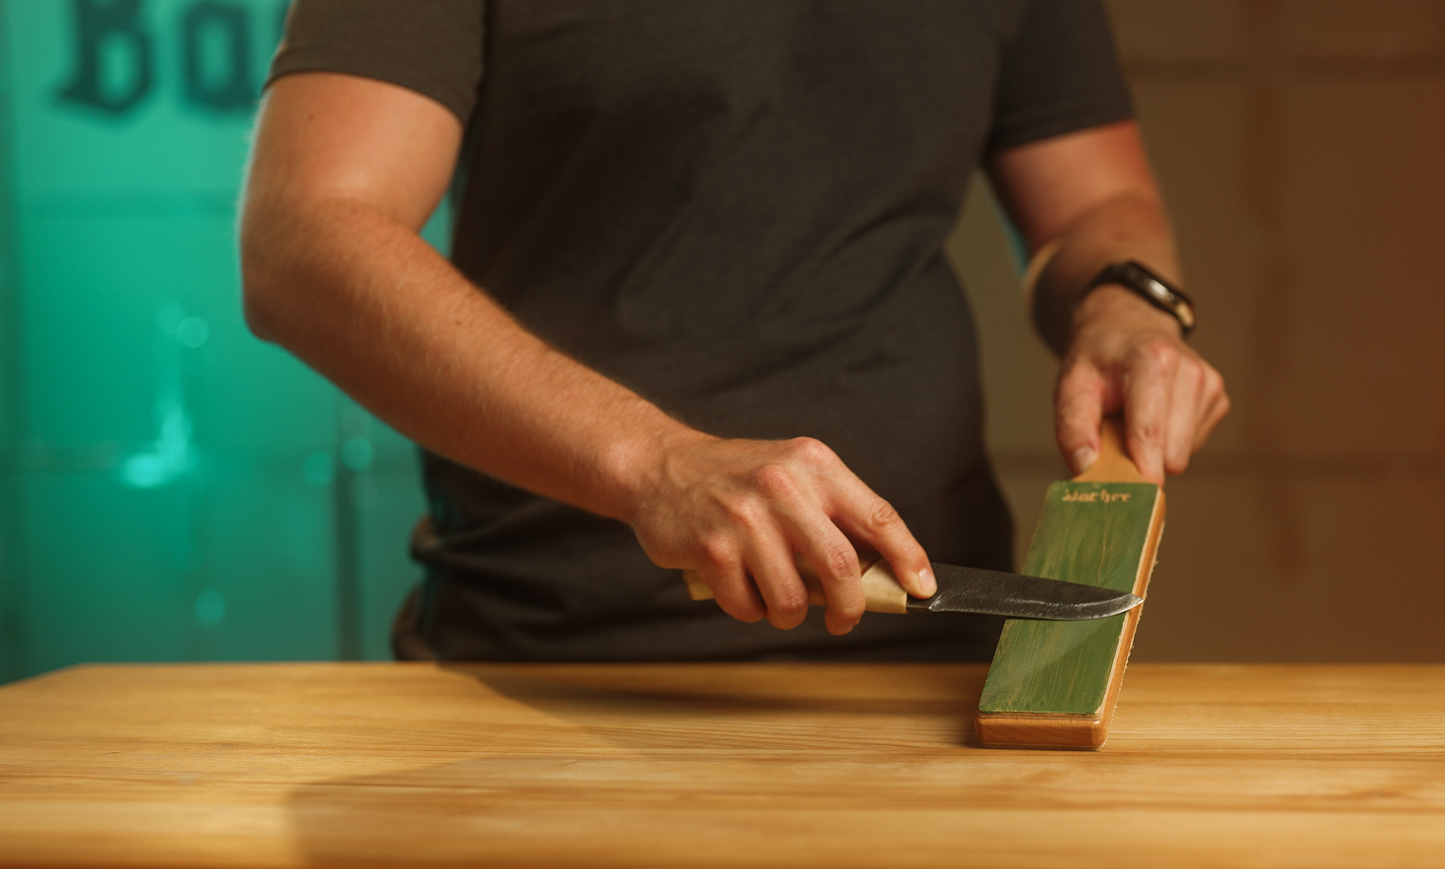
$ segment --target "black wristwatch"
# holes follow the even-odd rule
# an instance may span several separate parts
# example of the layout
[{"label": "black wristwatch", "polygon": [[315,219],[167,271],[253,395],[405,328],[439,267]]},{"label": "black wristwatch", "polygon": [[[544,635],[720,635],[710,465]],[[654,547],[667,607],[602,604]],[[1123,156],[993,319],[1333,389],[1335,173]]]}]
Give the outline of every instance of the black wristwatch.
[{"label": "black wristwatch", "polygon": [[1086,287],[1080,295],[1079,300],[1099,286],[1106,284],[1119,285],[1132,291],[1156,307],[1175,317],[1181,326],[1182,336],[1187,339],[1195,326],[1195,315],[1192,301],[1184,292],[1135,260],[1111,264],[1103,269]]}]

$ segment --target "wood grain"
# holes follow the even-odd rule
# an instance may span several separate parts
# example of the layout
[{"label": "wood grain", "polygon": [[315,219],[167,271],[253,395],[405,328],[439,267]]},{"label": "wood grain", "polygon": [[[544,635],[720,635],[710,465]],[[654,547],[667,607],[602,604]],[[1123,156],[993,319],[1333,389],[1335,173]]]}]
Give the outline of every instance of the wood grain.
[{"label": "wood grain", "polygon": [[[1010,619],[1005,624],[981,698],[975,729],[987,747],[1097,749],[1105,743],[1136,627],[1142,611],[1142,605],[1118,616],[1079,623]],[[1123,451],[1118,420],[1108,420],[1103,431],[1103,447],[1096,463],[1073,480],[1051,485],[1022,572],[1145,595],[1163,526],[1165,498],[1159,486],[1146,482]]]},{"label": "wood grain", "polygon": [[87,666],[0,688],[0,865],[259,867],[326,865],[744,867],[1272,867],[1438,866],[1445,851],[1445,666],[1137,666],[1120,701],[1109,752],[981,751],[968,725],[985,674],[982,665],[483,665],[446,669],[416,664]]}]

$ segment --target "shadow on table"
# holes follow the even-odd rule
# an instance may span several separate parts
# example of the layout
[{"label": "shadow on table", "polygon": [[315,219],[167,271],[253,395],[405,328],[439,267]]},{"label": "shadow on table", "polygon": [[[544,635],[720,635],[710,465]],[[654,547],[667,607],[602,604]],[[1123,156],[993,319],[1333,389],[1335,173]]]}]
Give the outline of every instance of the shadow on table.
[{"label": "shadow on table", "polygon": [[765,752],[792,749],[826,751],[846,729],[866,742],[873,735],[890,734],[890,747],[902,750],[932,746],[978,746],[972,723],[987,670],[985,665],[733,664],[554,665],[514,667],[492,665],[448,664],[445,669],[470,676],[498,696],[576,726],[615,745],[635,751],[676,751],[681,739],[694,746],[699,735],[727,739],[732,747]]},{"label": "shadow on table", "polygon": [[[309,784],[294,791],[290,802],[299,846],[311,861],[343,864],[391,860],[482,865],[583,865],[590,840],[608,835],[609,816],[633,828],[650,815],[705,827],[735,811],[845,799],[868,804],[875,771],[978,748],[971,723],[987,667],[980,665],[659,665],[446,665],[445,670],[476,680],[475,728],[459,730],[457,720],[440,721],[413,744],[396,744],[398,756],[414,757],[422,744],[447,762]],[[901,795],[891,787],[876,798],[895,805]]]}]

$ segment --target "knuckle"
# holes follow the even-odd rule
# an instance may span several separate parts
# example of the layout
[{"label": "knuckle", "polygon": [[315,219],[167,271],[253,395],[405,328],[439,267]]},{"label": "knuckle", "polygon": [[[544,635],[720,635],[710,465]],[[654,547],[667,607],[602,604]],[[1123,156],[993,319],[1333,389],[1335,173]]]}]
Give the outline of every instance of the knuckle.
[{"label": "knuckle", "polygon": [[809,603],[806,593],[801,587],[798,587],[779,592],[775,597],[770,608],[778,617],[789,621],[800,619],[808,611]]},{"label": "knuckle", "polygon": [[770,500],[786,500],[794,496],[797,490],[797,485],[789,469],[778,463],[768,463],[758,467],[753,474],[753,483],[756,489]]},{"label": "knuckle", "polygon": [[1141,443],[1157,446],[1163,443],[1164,439],[1163,427],[1159,422],[1151,421],[1137,424],[1133,427],[1132,432],[1134,439]]},{"label": "knuckle", "polygon": [[836,577],[851,577],[857,574],[859,570],[857,554],[850,544],[844,543],[828,546],[824,554],[824,567],[832,575]]},{"label": "knuckle", "polygon": [[733,548],[727,539],[720,535],[712,535],[701,538],[698,543],[698,558],[700,565],[713,569],[722,568],[732,563],[734,556]]},{"label": "knuckle", "polygon": [[895,508],[889,503],[880,499],[873,509],[869,518],[869,523],[874,530],[881,531],[890,531],[899,524],[901,520]]},{"label": "knuckle", "polygon": [[754,601],[745,599],[743,600],[731,600],[727,602],[719,601],[728,615],[739,621],[747,623],[755,623],[766,617],[766,610]]},{"label": "knuckle", "polygon": [[1170,370],[1178,366],[1180,358],[1180,352],[1178,347],[1168,340],[1161,338],[1150,338],[1139,345],[1136,350],[1137,357],[1144,365],[1161,370]]},{"label": "knuckle", "polygon": [[810,437],[799,437],[791,440],[789,444],[794,455],[800,460],[810,465],[827,465],[836,459],[835,453],[821,441]]}]

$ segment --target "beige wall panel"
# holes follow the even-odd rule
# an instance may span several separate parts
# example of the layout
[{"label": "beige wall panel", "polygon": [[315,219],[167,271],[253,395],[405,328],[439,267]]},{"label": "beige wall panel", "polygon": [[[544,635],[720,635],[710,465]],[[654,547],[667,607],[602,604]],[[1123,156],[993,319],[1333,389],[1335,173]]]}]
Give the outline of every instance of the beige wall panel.
[{"label": "beige wall panel", "polygon": [[1281,619],[1293,595],[1270,573],[1270,526],[1272,521],[1248,478],[1188,475],[1167,486],[1167,519],[1144,616],[1137,634],[1132,661],[1211,661],[1287,659],[1299,640],[1288,621]]},{"label": "beige wall panel", "polygon": [[1198,304],[1200,326],[1190,342],[1226,377],[1235,408],[1211,440],[1210,454],[1245,449],[1256,393],[1242,387],[1249,376],[1255,343],[1261,339],[1254,314],[1259,261],[1265,242],[1259,222],[1252,216],[1245,192],[1247,169],[1246,93],[1244,87],[1231,81],[1164,80],[1141,81],[1134,88],[1136,104],[1148,151],[1171,214],[1184,265],[1186,286]]},{"label": "beige wall panel", "polygon": [[1292,278],[1288,346],[1288,365],[1282,380],[1279,446],[1291,454],[1307,457],[1373,454],[1434,455],[1440,444],[1442,382],[1440,340],[1445,263],[1442,256],[1445,143],[1441,122],[1445,104],[1445,86],[1435,79],[1313,82],[1287,86],[1282,104],[1284,220]]},{"label": "beige wall panel", "polygon": [[1299,485],[1307,583],[1300,590],[1301,609],[1311,630],[1306,640],[1311,660],[1358,660],[1445,661],[1445,632],[1440,631],[1440,613],[1445,610],[1445,588],[1440,569],[1445,560],[1445,489],[1437,475],[1434,479],[1380,476],[1310,479]]},{"label": "beige wall panel", "polygon": [[[1445,605],[1445,583],[1440,582],[1439,567],[1445,557],[1445,488],[1436,480],[1392,481],[1382,476],[1324,476],[1283,481],[1301,510],[1296,518],[1269,513],[1260,480],[1244,475],[1186,477],[1170,487],[1168,521],[1146,615],[1136,640],[1135,661],[1437,661],[1445,659],[1445,635],[1438,630],[1438,614]],[[1276,537],[1281,523],[1298,522],[1304,561],[1293,574],[1278,566]]]},{"label": "beige wall panel", "polygon": [[1284,0],[1279,9],[1283,47],[1288,56],[1301,59],[1338,60],[1398,60],[1426,58],[1437,55],[1441,49],[1445,7],[1437,0]]},{"label": "beige wall panel", "polygon": [[1244,19],[1245,0],[1211,0],[1205,3],[1194,0],[1109,0],[1106,5],[1110,12],[1120,53],[1128,61],[1146,61],[1189,62],[1230,60],[1240,55],[1244,47],[1242,26]]}]

